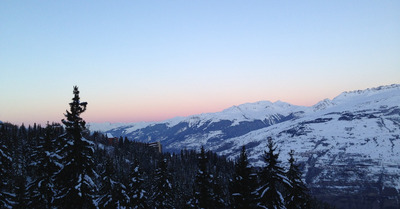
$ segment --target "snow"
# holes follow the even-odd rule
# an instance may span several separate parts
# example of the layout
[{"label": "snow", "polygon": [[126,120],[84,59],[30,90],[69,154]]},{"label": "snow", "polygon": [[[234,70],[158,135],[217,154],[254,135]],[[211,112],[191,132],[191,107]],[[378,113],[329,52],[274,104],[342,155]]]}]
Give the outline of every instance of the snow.
[{"label": "snow", "polygon": [[209,113],[204,113],[187,117],[177,117],[159,122],[150,122],[128,123],[89,123],[88,128],[92,131],[96,131],[107,132],[117,128],[122,128],[125,130],[125,134],[131,133],[137,130],[150,126],[158,124],[165,124],[169,127],[172,127],[182,122],[187,122],[191,126],[200,126],[207,122],[217,122],[223,120],[229,120],[234,121],[233,125],[237,125],[243,121],[263,120],[267,118],[279,117],[279,115],[286,116],[290,114],[307,110],[307,107],[298,106],[279,101],[273,103],[268,101],[260,101],[255,103],[248,103],[237,106],[234,106],[226,109],[221,112]]},{"label": "snow", "polygon": [[91,177],[87,175],[85,175],[84,178],[85,182],[87,182],[91,187],[95,187],[96,185],[93,181]]},{"label": "snow", "polygon": [[6,158],[8,161],[12,162],[13,161],[11,157],[5,154],[2,149],[0,149],[0,153],[2,157]]},{"label": "snow", "polygon": [[[183,140],[173,142],[165,147],[196,149],[203,145],[209,150],[214,151],[218,150],[218,154],[225,155],[231,159],[238,158],[240,147],[244,145],[252,145],[247,149],[249,159],[253,166],[263,166],[264,162],[261,157],[267,146],[267,137],[272,137],[279,147],[280,159],[283,164],[287,164],[288,152],[293,149],[296,153],[295,157],[298,163],[306,163],[306,169],[317,168],[324,171],[318,174],[312,182],[324,181],[341,172],[348,172],[342,167],[350,165],[349,169],[356,169],[365,174],[365,179],[376,180],[378,174],[382,172],[382,166],[388,176],[396,176],[400,171],[398,164],[400,160],[400,117],[398,113],[390,114],[389,110],[400,106],[400,85],[394,84],[370,89],[344,92],[331,100],[325,99],[310,107],[292,105],[281,101],[274,102],[264,101],[233,106],[220,112],[199,114],[187,117],[179,117],[160,122],[125,124],[121,126],[111,124],[102,126],[104,130],[108,131],[118,127],[124,128],[126,134],[144,127],[157,124],[166,124],[169,128],[182,122],[187,122],[189,127],[199,127],[210,122],[217,122],[223,120],[233,121],[232,127],[241,123],[239,122],[259,120],[270,122],[272,126],[252,131],[239,137],[224,138],[224,130],[214,130],[206,132],[186,135]],[[273,124],[275,118],[284,117],[292,114],[298,117],[278,124]],[[356,174],[350,174],[346,179],[337,179],[350,184],[358,179]],[[355,115],[349,120],[341,119],[345,113]],[[209,142],[213,138],[222,138],[216,142]]]},{"label": "snow", "polygon": [[123,126],[131,125],[133,123],[112,123],[108,122],[100,123],[89,122],[88,124],[87,122],[87,128],[92,131],[94,131],[105,132],[114,128],[120,127]]}]

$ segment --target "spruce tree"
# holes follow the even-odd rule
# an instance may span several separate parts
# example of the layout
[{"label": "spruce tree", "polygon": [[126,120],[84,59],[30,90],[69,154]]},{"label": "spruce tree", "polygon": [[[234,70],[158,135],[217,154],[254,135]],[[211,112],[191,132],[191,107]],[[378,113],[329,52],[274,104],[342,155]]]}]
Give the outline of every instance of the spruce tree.
[{"label": "spruce tree", "polygon": [[249,165],[248,159],[246,151],[245,146],[243,146],[239,157],[235,164],[235,172],[231,181],[230,186],[231,208],[236,209],[247,209],[256,208],[256,204],[255,200],[256,198],[254,193],[256,185],[254,173],[253,173],[252,169]]},{"label": "spruce tree", "polygon": [[130,144],[130,143],[127,137],[125,136],[123,144],[124,144],[125,149],[128,149]]},{"label": "spruce tree", "polygon": [[26,176],[18,175],[15,178],[15,184],[14,182],[15,190],[15,196],[14,200],[15,204],[13,206],[14,209],[26,209],[28,205],[27,185],[27,181]]},{"label": "spruce tree", "polygon": [[138,160],[135,157],[134,162],[131,166],[131,170],[129,176],[128,186],[127,188],[129,200],[129,208],[136,209],[144,209],[148,208],[147,203],[147,193],[144,189],[143,183],[144,183]]},{"label": "spruce tree", "polygon": [[44,137],[38,137],[38,145],[34,149],[32,156],[33,159],[32,166],[35,167],[34,179],[30,183],[28,187],[29,200],[28,205],[31,208],[42,208],[44,209],[53,208],[53,199],[56,195],[54,179],[55,174],[60,168],[58,161],[59,156],[55,154],[55,149],[54,145],[58,127],[54,125],[47,124],[47,126],[45,130]]},{"label": "spruce tree", "polygon": [[167,166],[167,161],[165,158],[159,162],[159,165],[155,172],[155,182],[154,193],[152,197],[153,208],[158,209],[165,209],[174,208],[173,203],[172,187],[171,180],[172,178]]},{"label": "spruce tree", "polygon": [[221,208],[226,208],[227,204],[224,199],[223,183],[222,184],[221,176],[218,174],[214,174],[216,175],[211,175],[212,187],[212,199],[214,208],[223,209]]},{"label": "spruce tree", "polygon": [[108,208],[110,209],[115,208],[119,208],[127,206],[128,200],[128,196],[126,192],[126,187],[120,182],[115,178],[116,174],[113,162],[109,157],[106,161],[106,167],[104,173],[100,176],[102,176],[102,186],[100,190],[100,195],[99,202],[98,204],[100,208]]},{"label": "spruce tree", "polygon": [[73,92],[74,96],[70,104],[70,111],[66,111],[65,117],[62,121],[65,127],[66,133],[60,136],[60,145],[58,153],[62,158],[61,161],[62,166],[61,170],[57,173],[56,180],[58,188],[58,193],[56,199],[57,205],[62,208],[95,208],[95,193],[97,189],[93,179],[96,174],[94,170],[94,163],[93,159],[94,143],[88,140],[83,137],[83,133],[86,129],[84,120],[79,116],[86,110],[87,102],[80,102],[79,91],[77,86],[75,86]]},{"label": "spruce tree", "polygon": [[13,176],[13,187],[15,196],[13,199],[14,203],[13,208],[26,208],[28,200],[27,193],[27,178],[28,174],[27,172],[27,168],[29,164],[29,157],[31,154],[31,150],[28,144],[28,129],[22,124],[18,131],[18,135],[15,141],[15,145],[13,148],[13,158],[12,156],[13,162],[13,170],[12,168]]},{"label": "spruce tree", "polygon": [[120,136],[118,142],[118,148],[121,149],[124,147],[124,140],[122,136]]},{"label": "spruce tree", "polygon": [[205,152],[204,148],[202,145],[201,150],[198,159],[198,170],[195,178],[194,187],[194,193],[193,198],[190,202],[191,207],[198,208],[203,208],[205,209],[214,208],[212,185],[211,178],[208,169],[207,170],[208,159]]},{"label": "spruce tree", "polygon": [[5,124],[0,121],[0,174],[1,178],[0,185],[0,208],[11,208],[13,204],[12,199],[14,196],[11,192],[11,188],[10,184],[11,178],[11,164],[13,160],[12,160],[10,151],[8,146],[10,141],[8,135],[6,131],[6,124]]},{"label": "spruce tree", "polygon": [[282,193],[283,188],[287,186],[287,178],[285,177],[285,173],[283,168],[279,166],[279,160],[278,162],[279,153],[275,153],[277,147],[276,146],[271,137],[268,137],[268,153],[266,150],[264,153],[264,160],[267,165],[263,168],[261,172],[260,179],[261,187],[257,189],[258,201],[258,206],[270,209],[278,209],[285,208],[284,199]]},{"label": "spruce tree", "polygon": [[303,182],[301,178],[301,173],[298,165],[295,164],[295,161],[293,156],[294,154],[294,149],[289,152],[290,157],[288,161],[289,161],[289,169],[286,173],[286,176],[290,185],[288,188],[288,190],[287,194],[285,198],[286,204],[286,208],[289,209],[303,209],[310,208],[309,203],[310,199],[309,197],[307,188]]}]

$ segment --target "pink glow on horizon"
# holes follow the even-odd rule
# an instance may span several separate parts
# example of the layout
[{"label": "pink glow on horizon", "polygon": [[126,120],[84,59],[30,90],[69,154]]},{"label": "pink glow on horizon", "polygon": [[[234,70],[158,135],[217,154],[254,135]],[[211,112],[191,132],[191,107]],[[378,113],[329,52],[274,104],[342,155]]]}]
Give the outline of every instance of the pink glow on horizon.
[{"label": "pink glow on horizon", "polygon": [[[240,104],[257,102],[263,100],[252,100],[254,101],[221,102],[217,102],[214,104],[198,104],[197,106],[191,105],[186,103],[174,106],[174,104],[164,105],[159,106],[137,107],[122,107],[115,111],[111,112],[104,110],[99,111],[95,110],[90,110],[89,106],[87,112],[83,116],[86,121],[91,122],[155,122],[162,121],[176,117],[185,117],[204,113],[208,113],[219,112],[235,105],[240,105]],[[284,99],[279,99],[281,101],[289,103],[293,105],[306,106],[311,106],[315,104],[322,99],[316,99],[318,98],[311,99],[301,98],[296,100],[294,99],[289,99],[285,101]],[[272,100],[273,103],[279,100],[273,100]],[[103,114],[99,114],[100,111]]]},{"label": "pink glow on horizon", "polygon": [[[333,97],[339,95],[339,91],[332,91],[328,94],[321,92],[309,90],[305,90],[294,92],[289,89],[280,89],[281,93],[272,89],[268,92],[256,93],[252,92],[248,94],[238,92],[238,93],[230,95],[220,94],[212,94],[207,97],[200,97],[201,92],[190,96],[170,94],[164,97],[160,96],[161,99],[157,100],[153,98],[123,97],[116,96],[106,100],[102,100],[89,94],[85,94],[84,89],[79,89],[82,91],[81,100],[88,102],[88,109],[80,116],[87,122],[156,122],[174,118],[175,117],[185,117],[205,113],[219,112],[235,105],[240,105],[246,103],[252,103],[260,101],[269,101],[273,102],[280,101],[289,103],[293,105],[306,106],[311,106],[326,98],[333,99]],[[29,115],[16,111],[14,115],[15,117],[11,123],[28,125],[35,123],[40,124],[43,126],[48,122],[55,122],[60,123],[64,116],[65,110],[69,109],[68,103],[70,99],[71,95],[59,100],[57,105],[48,110],[43,115],[41,110],[33,110],[27,111]],[[26,120],[26,118],[32,118],[32,120]]]}]

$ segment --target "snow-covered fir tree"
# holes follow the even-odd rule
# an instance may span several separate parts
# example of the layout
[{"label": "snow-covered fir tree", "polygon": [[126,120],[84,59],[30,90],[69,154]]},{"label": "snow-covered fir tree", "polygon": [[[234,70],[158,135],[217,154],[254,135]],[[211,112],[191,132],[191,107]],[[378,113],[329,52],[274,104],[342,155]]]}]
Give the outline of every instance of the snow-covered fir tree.
[{"label": "snow-covered fir tree", "polygon": [[144,209],[148,208],[147,203],[147,193],[144,189],[142,174],[140,170],[140,168],[138,160],[135,157],[134,162],[131,166],[131,167],[127,189],[129,200],[129,208],[136,209]]},{"label": "snow-covered fir tree", "polygon": [[203,208],[205,209],[214,208],[213,194],[211,177],[207,168],[208,160],[203,146],[202,145],[201,150],[198,159],[198,170],[195,178],[194,187],[194,191],[193,198],[190,202],[190,207],[195,208]]},{"label": "snow-covered fir tree", "polygon": [[226,208],[227,204],[227,202],[225,202],[224,195],[224,193],[222,184],[221,176],[216,173],[215,175],[211,175],[212,187],[212,199],[214,207],[214,208],[218,208],[221,209]]},{"label": "snow-covered fir tree", "polygon": [[100,190],[100,197],[98,201],[98,206],[101,208],[113,209],[114,208],[123,208],[127,207],[128,202],[129,198],[126,191],[126,187],[116,178],[116,174],[114,166],[112,159],[108,158],[106,162],[105,170],[102,174],[102,186]]},{"label": "snow-covered fir tree", "polygon": [[290,185],[288,188],[287,194],[285,198],[286,204],[286,208],[289,209],[303,209],[310,208],[310,199],[309,197],[307,188],[303,182],[301,178],[301,173],[299,167],[295,162],[294,157],[294,149],[289,152],[290,157],[288,161],[289,161],[289,168],[287,172],[286,173],[287,178]]},{"label": "snow-covered fir tree", "polygon": [[154,192],[152,196],[152,200],[153,206],[152,208],[157,209],[167,209],[174,208],[173,203],[174,203],[173,194],[172,195],[173,190],[171,182],[172,177],[168,169],[168,166],[167,161],[164,157],[164,159],[160,160],[158,167],[155,172],[155,176],[154,181],[155,185],[153,190]]},{"label": "snow-covered fir tree", "polygon": [[94,144],[83,137],[83,132],[85,129],[85,121],[79,116],[86,110],[87,102],[80,102],[78,86],[75,86],[73,92],[74,96],[70,104],[70,111],[66,111],[65,117],[62,121],[65,127],[66,133],[60,136],[60,146],[57,154],[62,157],[61,161],[62,167],[56,176],[56,181],[58,189],[58,193],[56,199],[56,204],[62,208],[95,208],[95,196],[97,188],[93,180],[96,175],[94,168],[93,154],[94,150]]},{"label": "snow-covered fir tree", "polygon": [[26,176],[20,175],[18,175],[14,177],[15,180],[14,184],[15,188],[15,199],[14,197],[15,204],[13,205],[13,209],[26,209],[28,206],[29,197],[27,193],[27,181]]},{"label": "snow-covered fir tree", "polygon": [[60,165],[58,162],[59,156],[55,152],[55,139],[58,133],[57,130],[61,128],[57,125],[53,125],[47,124],[45,131],[44,137],[38,137],[38,145],[33,149],[32,158],[32,162],[30,166],[35,168],[35,172],[33,174],[34,179],[32,180],[28,186],[28,194],[29,196],[28,207],[33,208],[41,208],[46,209],[53,208],[53,198],[56,196],[57,192],[55,189],[55,185],[54,181],[55,173],[60,170]]},{"label": "snow-covered fir tree", "polygon": [[258,206],[262,208],[275,209],[281,209],[285,208],[284,198],[282,192],[283,188],[288,185],[288,181],[285,175],[284,169],[279,166],[279,160],[278,162],[279,153],[275,153],[277,147],[276,146],[271,137],[268,137],[268,151],[264,151],[264,159],[267,165],[262,169],[260,176],[260,182],[261,186],[257,190],[258,202]]},{"label": "snow-covered fir tree", "polygon": [[230,186],[231,208],[236,209],[249,209],[256,208],[257,206],[255,201],[256,197],[254,193],[256,188],[256,177],[252,170],[252,168],[250,167],[246,151],[245,146],[243,146],[239,157],[235,164],[235,172],[231,181]]},{"label": "snow-covered fir tree", "polygon": [[28,200],[27,193],[27,168],[29,164],[30,154],[31,156],[31,150],[28,144],[28,130],[23,123],[18,131],[18,136],[14,142],[14,146],[12,151],[13,159],[13,166],[12,170],[13,174],[13,184],[14,192],[15,196],[13,200],[15,203],[12,208],[26,208]]},{"label": "snow-covered fir tree", "polygon": [[9,137],[6,131],[6,125],[0,121],[0,174],[1,178],[0,183],[0,208],[11,208],[13,204],[12,198],[15,196],[12,192],[11,194],[11,189],[12,189],[10,185],[11,179],[11,164],[13,160],[12,161],[11,154],[9,148],[10,142]]}]

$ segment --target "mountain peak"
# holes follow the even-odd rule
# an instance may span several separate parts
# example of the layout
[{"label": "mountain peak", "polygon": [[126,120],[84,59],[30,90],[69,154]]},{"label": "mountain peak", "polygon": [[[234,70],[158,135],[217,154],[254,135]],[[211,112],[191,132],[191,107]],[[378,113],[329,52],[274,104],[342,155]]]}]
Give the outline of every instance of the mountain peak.
[{"label": "mountain peak", "polygon": [[385,91],[399,90],[400,88],[400,84],[394,84],[390,85],[385,85],[377,87],[369,88],[362,90],[345,91],[335,98],[334,97],[334,101],[336,98],[360,95],[366,95],[370,94],[381,93]]},{"label": "mountain peak", "polygon": [[400,84],[394,84],[390,85],[382,86],[372,88],[368,88],[364,90],[345,91],[333,99],[332,102],[336,104],[342,104],[355,105],[356,103],[359,105],[365,104],[365,102],[369,103],[372,102],[369,98],[371,97],[375,97],[375,95],[378,95],[373,102],[377,102],[377,100],[383,99],[386,100],[391,99],[391,97],[399,97],[400,95]]},{"label": "mountain peak", "polygon": [[325,99],[312,106],[312,108],[314,112],[316,111],[323,110],[327,108],[335,105],[335,103],[334,103],[329,99]]}]

